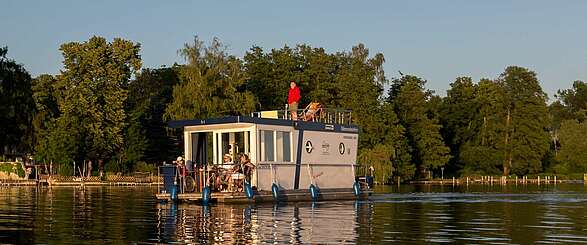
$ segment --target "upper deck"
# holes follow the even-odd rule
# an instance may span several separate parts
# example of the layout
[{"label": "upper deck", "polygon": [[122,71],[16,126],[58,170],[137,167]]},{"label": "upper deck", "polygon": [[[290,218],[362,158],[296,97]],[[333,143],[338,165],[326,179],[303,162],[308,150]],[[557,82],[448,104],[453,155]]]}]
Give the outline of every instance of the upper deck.
[{"label": "upper deck", "polygon": [[320,108],[319,113],[315,114],[310,118],[303,117],[308,114],[307,109],[300,110],[300,120],[293,120],[288,115],[287,110],[281,110],[254,112],[249,116],[229,116],[217,118],[203,119],[179,120],[169,122],[168,126],[172,128],[181,128],[197,126],[201,126],[229,124],[238,124],[240,123],[262,125],[287,126],[292,126],[297,130],[322,131],[334,132],[355,133],[359,133],[359,127],[352,123],[352,114],[350,110],[332,109]]}]

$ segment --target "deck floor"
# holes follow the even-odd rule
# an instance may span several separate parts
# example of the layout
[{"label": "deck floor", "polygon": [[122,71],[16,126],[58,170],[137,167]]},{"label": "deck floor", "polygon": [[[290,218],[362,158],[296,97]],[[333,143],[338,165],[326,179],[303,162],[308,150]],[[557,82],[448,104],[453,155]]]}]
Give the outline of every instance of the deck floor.
[{"label": "deck floor", "polygon": [[[271,192],[267,191],[260,191],[255,193],[253,199],[249,200],[243,192],[216,192],[211,194],[211,202],[226,203],[237,203],[260,202],[275,202]],[[352,189],[321,189],[318,201],[333,200],[347,200],[366,199],[372,193],[369,191],[365,191],[358,197],[354,195]],[[278,201],[282,202],[313,201],[308,190],[289,190],[281,192]],[[202,198],[202,193],[181,193],[177,195],[177,200],[183,202],[201,202]],[[156,193],[156,198],[160,200],[171,201],[171,195],[168,193]]]}]

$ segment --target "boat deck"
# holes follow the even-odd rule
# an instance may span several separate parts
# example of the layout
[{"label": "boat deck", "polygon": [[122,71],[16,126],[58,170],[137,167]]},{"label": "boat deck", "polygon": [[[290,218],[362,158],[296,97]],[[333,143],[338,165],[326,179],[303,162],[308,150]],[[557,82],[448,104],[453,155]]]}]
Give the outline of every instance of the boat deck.
[{"label": "boat deck", "polygon": [[[243,192],[215,192],[211,193],[211,198],[210,202],[227,203],[237,203],[260,202],[273,202],[275,201],[270,191],[258,191],[250,201]],[[321,189],[319,197],[317,201],[338,200],[347,200],[366,199],[370,196],[372,192],[364,189],[358,197],[354,195],[353,190],[349,188],[350,189]],[[309,190],[288,190],[280,192],[279,201],[282,202],[313,201],[309,192]],[[202,202],[202,193],[195,192],[193,193],[181,193],[177,195],[177,201],[184,202]],[[171,201],[171,194],[167,193],[157,193],[156,196],[157,200]]]}]

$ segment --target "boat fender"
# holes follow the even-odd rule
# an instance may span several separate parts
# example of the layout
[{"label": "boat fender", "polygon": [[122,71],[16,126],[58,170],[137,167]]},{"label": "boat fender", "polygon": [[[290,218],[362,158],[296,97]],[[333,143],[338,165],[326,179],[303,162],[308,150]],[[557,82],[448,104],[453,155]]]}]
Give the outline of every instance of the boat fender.
[{"label": "boat fender", "polygon": [[361,194],[361,190],[360,183],[356,181],[355,181],[353,185],[353,191],[356,197],[357,195],[357,197]]},{"label": "boat fender", "polygon": [[177,198],[177,185],[173,185],[171,188],[170,192],[170,196],[171,200],[175,201]]},{"label": "boat fender", "polygon": [[317,201],[318,198],[320,194],[319,195],[319,191],[318,187],[317,187],[313,184],[311,184],[309,188],[309,189],[311,196],[311,197],[313,201]]},{"label": "boat fender", "polygon": [[279,186],[275,183],[273,183],[272,188],[272,194],[274,199],[277,200],[279,197]]},{"label": "boat fender", "polygon": [[245,188],[244,186],[246,196],[248,199],[252,199],[254,196],[254,192],[250,184],[251,183],[245,183]]},{"label": "boat fender", "polygon": [[211,193],[210,189],[207,185],[206,188],[205,186],[202,192],[202,203],[204,204],[208,204],[209,200],[210,202],[210,197]]}]

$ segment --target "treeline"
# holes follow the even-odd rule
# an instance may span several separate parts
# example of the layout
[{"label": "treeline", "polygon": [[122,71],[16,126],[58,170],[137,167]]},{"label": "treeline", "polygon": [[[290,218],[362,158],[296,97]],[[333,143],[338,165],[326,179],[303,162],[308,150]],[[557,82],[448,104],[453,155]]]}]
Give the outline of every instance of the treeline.
[{"label": "treeline", "polygon": [[402,75],[398,78],[387,78],[383,70],[384,54],[371,54],[362,43],[347,51],[328,53],[322,48],[300,45],[266,51],[254,45],[242,58],[229,54],[226,47],[217,38],[206,44],[196,37],[178,51],[186,62],[156,69],[142,68],[139,43],[117,38],[110,42],[101,37],[94,37],[84,42],[72,42],[61,45],[64,66],[58,75],[41,75],[32,79],[23,67],[7,57],[7,48],[1,49],[0,78],[2,83],[0,111],[1,123],[0,141],[4,154],[31,153],[37,161],[58,164],[61,174],[72,174],[72,163],[90,160],[110,172],[128,172],[177,157],[182,152],[181,134],[165,127],[168,120],[216,117],[227,115],[248,115],[251,111],[281,109],[285,105],[289,81],[298,81],[302,92],[302,106],[315,100],[331,108],[353,109],[353,121],[361,127],[359,163],[363,167],[374,166],[376,181],[384,182],[425,178],[482,174],[505,175],[522,175],[544,173],[573,174],[587,172],[587,121],[587,84],[577,80],[572,88],[559,91],[554,102],[549,105],[535,72],[516,66],[507,67],[499,77],[475,82],[469,77],[456,78],[443,98],[426,89],[426,80],[412,75]]}]

